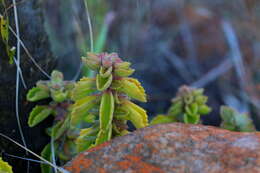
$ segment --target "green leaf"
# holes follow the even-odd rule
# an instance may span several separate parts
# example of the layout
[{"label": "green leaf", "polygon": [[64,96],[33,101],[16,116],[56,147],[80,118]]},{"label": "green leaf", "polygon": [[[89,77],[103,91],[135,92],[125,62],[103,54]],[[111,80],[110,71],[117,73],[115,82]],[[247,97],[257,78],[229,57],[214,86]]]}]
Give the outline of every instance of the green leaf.
[{"label": "green leaf", "polygon": [[[52,162],[52,152],[50,143],[48,144],[44,147],[44,148],[41,153],[41,156],[45,159],[50,162]],[[52,173],[54,172],[51,166],[44,164],[39,165],[41,166],[41,173]],[[56,156],[57,145],[55,144],[54,144],[54,150]]]},{"label": "green leaf", "polygon": [[105,131],[109,128],[110,128],[112,122],[114,110],[115,101],[114,103],[114,97],[111,91],[106,91],[108,92],[104,92],[102,95],[100,107],[99,113],[100,119],[100,129]]},{"label": "green leaf", "polygon": [[256,131],[255,127],[253,123],[253,122],[248,114],[242,114],[233,109],[228,107],[229,106],[221,106],[220,113],[220,115],[222,119],[221,127],[225,129],[236,131],[245,132],[251,132]]},{"label": "green leaf", "polygon": [[51,136],[52,136],[54,140],[56,140],[62,136],[65,132],[65,131],[69,129],[69,122],[70,124],[69,119],[68,117],[65,121],[60,121],[56,123],[53,127],[51,132]]},{"label": "green leaf", "polygon": [[8,45],[9,37],[9,20],[4,18],[3,16],[0,16],[0,26],[1,34],[2,38],[6,45],[7,43]]},{"label": "green leaf", "polygon": [[184,123],[189,124],[198,124],[200,120],[200,116],[198,115],[194,115],[192,116],[185,113],[184,116]]},{"label": "green leaf", "polygon": [[120,87],[120,88],[117,90],[126,94],[130,97],[134,99],[138,100],[142,102],[146,102],[146,96],[144,88],[141,85],[139,81],[133,78],[124,78],[122,79],[117,81],[117,82]]},{"label": "green leaf", "polygon": [[95,146],[103,143],[110,140],[111,139],[112,131],[112,124],[110,124],[108,128],[105,130],[103,130],[101,129],[98,134],[95,144]]},{"label": "green leaf", "polygon": [[99,91],[103,91],[110,87],[110,86],[112,82],[113,78],[112,74],[110,75],[108,76],[110,77],[104,78],[102,77],[98,74],[97,73],[96,80],[96,84],[97,88]]},{"label": "green leaf", "polygon": [[121,106],[122,106],[121,108],[128,112],[129,112],[128,117],[128,118],[133,124],[136,128],[142,128],[148,126],[148,117],[145,110],[130,101],[126,100],[121,101],[123,102]]},{"label": "green leaf", "polygon": [[192,114],[195,115],[198,113],[198,104],[197,103],[193,103],[189,105],[189,108]]},{"label": "green leaf", "polygon": [[7,162],[3,161],[1,157],[0,158],[0,173],[13,173],[12,168]]},{"label": "green leaf", "polygon": [[69,92],[67,91],[63,91],[59,89],[60,90],[51,89],[51,96],[54,101],[58,103],[60,103],[66,100],[67,99],[68,99]]},{"label": "green leaf", "polygon": [[92,127],[90,128],[82,129],[80,132],[80,134],[76,141],[76,145],[78,153],[79,152],[81,152],[88,149],[91,145],[93,145],[96,139],[97,135],[99,131],[98,128]]},{"label": "green leaf", "polygon": [[91,78],[83,77],[85,78],[80,79],[80,80],[75,86],[75,87],[72,92],[72,99],[75,101],[79,100],[83,98],[96,91],[96,84],[95,79]]},{"label": "green leaf", "polygon": [[158,116],[154,117],[150,123],[150,125],[163,124],[175,122],[175,121],[171,116],[161,115],[156,115]]},{"label": "green leaf", "polygon": [[115,109],[114,113],[114,117],[119,120],[128,120],[129,111],[125,109],[120,106],[116,106]]},{"label": "green leaf", "polygon": [[88,114],[84,119],[85,122],[90,123],[94,123],[96,118],[96,116],[92,114]]},{"label": "green leaf", "polygon": [[206,104],[206,103],[208,99],[208,97],[201,95],[200,96],[196,96],[195,98],[195,102],[199,104],[200,105]]},{"label": "green leaf", "polygon": [[116,63],[115,66],[114,73],[116,76],[123,77],[127,77],[133,74],[135,70],[129,67],[131,64],[132,63],[126,62],[122,62],[120,63]]},{"label": "green leaf", "polygon": [[28,120],[28,125],[31,127],[33,127],[45,119],[50,115],[52,114],[53,110],[47,106],[35,106],[31,112]]},{"label": "green leaf", "polygon": [[184,105],[182,101],[180,100],[176,101],[178,100],[174,101],[168,112],[168,114],[175,117],[182,113],[183,111],[183,107]]},{"label": "green leaf", "polygon": [[114,72],[116,76],[123,77],[127,77],[131,75],[135,72],[135,70],[131,68],[115,68],[115,72]]},{"label": "green leaf", "polygon": [[99,74],[102,78],[106,78],[110,76],[112,72],[113,67],[111,66],[108,68],[104,68],[102,65],[99,72]]},{"label": "green leaf", "polygon": [[16,48],[14,47],[13,46],[10,50],[8,45],[7,48],[8,50],[7,51],[9,59],[9,64],[13,64],[14,60],[14,57],[16,52]]},{"label": "green leaf", "polygon": [[204,115],[205,115],[211,112],[211,108],[206,105],[201,105],[200,107],[199,105],[198,112],[199,114]]},{"label": "green leaf", "polygon": [[94,95],[92,96],[86,96],[86,97],[75,102],[75,103],[72,108],[72,110],[71,125],[73,126],[77,125],[79,123],[84,120],[85,116],[89,115],[88,114],[89,109],[90,110],[97,104],[98,100],[98,96],[94,96]]},{"label": "green leaf", "polygon": [[37,87],[33,87],[35,88],[30,89],[28,93],[27,94],[27,100],[32,102],[44,99],[49,97],[50,95],[48,90],[46,89],[41,88]]}]

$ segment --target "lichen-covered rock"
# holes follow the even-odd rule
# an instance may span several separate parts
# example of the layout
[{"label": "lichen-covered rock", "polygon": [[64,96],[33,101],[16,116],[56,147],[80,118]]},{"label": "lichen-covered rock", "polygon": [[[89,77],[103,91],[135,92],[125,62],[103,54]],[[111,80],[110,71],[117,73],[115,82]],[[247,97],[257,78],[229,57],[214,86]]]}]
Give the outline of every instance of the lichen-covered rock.
[{"label": "lichen-covered rock", "polygon": [[120,137],[91,149],[80,154],[64,167],[73,173],[161,173],[167,173],[171,172],[186,173],[242,173],[246,172],[249,173],[260,172],[260,133],[247,133],[233,132],[213,127],[200,125],[188,125],[176,123],[174,124],[165,124],[153,126],[138,130],[126,136]]}]

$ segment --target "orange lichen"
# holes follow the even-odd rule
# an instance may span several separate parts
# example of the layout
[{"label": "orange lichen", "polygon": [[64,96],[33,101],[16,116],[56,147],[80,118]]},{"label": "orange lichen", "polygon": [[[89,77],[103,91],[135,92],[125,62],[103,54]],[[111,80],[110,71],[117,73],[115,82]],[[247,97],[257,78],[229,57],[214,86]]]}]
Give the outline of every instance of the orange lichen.
[{"label": "orange lichen", "polygon": [[129,167],[133,164],[129,161],[125,160],[126,161],[121,161],[116,164],[121,168],[119,169],[121,169],[125,170],[130,168]]},{"label": "orange lichen", "polygon": [[125,157],[128,161],[122,163],[121,161],[121,165],[125,166],[125,170],[128,166],[129,169],[132,165],[132,167],[136,168],[137,172],[142,173],[164,173],[164,171],[163,170],[159,168],[154,166],[154,165],[144,162],[143,162],[141,157],[130,155],[128,155]]},{"label": "orange lichen", "polygon": [[93,162],[93,160],[85,158],[84,154],[80,154],[77,158],[73,160],[71,166],[69,166],[65,167],[66,170],[71,171],[74,173],[80,173],[82,169],[86,169],[90,167],[90,166]]},{"label": "orange lichen", "polygon": [[106,170],[103,168],[99,168],[98,171],[98,173],[106,173]]},{"label": "orange lichen", "polygon": [[137,144],[134,149],[134,153],[140,153],[141,150],[143,146],[143,144]]},{"label": "orange lichen", "polygon": [[87,150],[87,152],[94,152],[104,147],[109,145],[109,142],[106,142],[104,143],[94,147]]}]

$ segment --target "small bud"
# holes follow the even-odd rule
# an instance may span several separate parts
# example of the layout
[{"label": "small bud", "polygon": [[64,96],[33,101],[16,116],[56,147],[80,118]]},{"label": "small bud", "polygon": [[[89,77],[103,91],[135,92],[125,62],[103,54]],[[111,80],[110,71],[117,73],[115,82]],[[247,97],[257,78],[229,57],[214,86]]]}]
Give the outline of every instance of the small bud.
[{"label": "small bud", "polygon": [[62,90],[56,90],[52,89],[51,92],[51,96],[54,101],[59,103],[62,102],[66,100],[68,96],[68,91],[63,92]]},{"label": "small bud", "polygon": [[87,55],[86,59],[85,57],[82,57],[82,61],[86,66],[92,70],[96,71],[100,68],[101,64],[101,59],[98,55],[94,53],[88,52]]},{"label": "small bud", "polygon": [[53,84],[59,84],[63,81],[63,77],[64,78],[62,73],[56,70],[54,70],[51,75],[51,80]]}]

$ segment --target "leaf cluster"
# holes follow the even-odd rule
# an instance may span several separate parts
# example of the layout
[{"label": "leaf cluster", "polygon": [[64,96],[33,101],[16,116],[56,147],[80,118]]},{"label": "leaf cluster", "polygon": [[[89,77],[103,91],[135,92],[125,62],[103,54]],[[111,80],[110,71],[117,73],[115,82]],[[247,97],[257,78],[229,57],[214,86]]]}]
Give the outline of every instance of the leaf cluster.
[{"label": "leaf cluster", "polygon": [[[70,110],[72,105],[71,94],[72,90],[74,87],[74,82],[68,81],[63,81],[63,75],[61,72],[54,70],[51,75],[51,80],[47,81],[38,81],[35,87],[29,90],[27,94],[27,100],[33,102],[45,99],[51,100],[48,105],[36,105],[31,112],[29,116],[28,123],[29,127],[33,127],[37,125],[48,117],[52,115],[54,119],[53,126],[46,130],[47,133],[51,138],[55,147],[53,147],[55,155],[59,157],[60,161],[66,161],[72,158],[76,154],[75,145],[75,134],[73,137],[74,130],[70,126],[71,112]],[[52,157],[51,142],[45,146],[45,147],[41,153],[42,157],[52,162]],[[52,168],[50,166],[41,164],[41,168],[43,173],[47,173],[52,172]]]},{"label": "leaf cluster", "polygon": [[197,89],[186,86],[182,86],[179,90],[176,97],[172,100],[172,104],[167,114],[168,115],[159,115],[154,118],[151,122],[151,125],[164,123],[179,122],[190,124],[198,124],[200,121],[200,117],[201,115],[205,115],[211,112],[211,108],[210,107],[206,105],[207,101],[207,96],[203,95],[204,90],[202,89]]},{"label": "leaf cluster", "polygon": [[256,131],[254,124],[249,115],[245,113],[240,113],[235,110],[231,108],[226,106],[222,106],[220,110],[220,115],[222,119],[222,122],[220,127],[229,130],[234,131],[247,132],[251,132]]},{"label": "leaf cluster", "polygon": [[134,73],[134,69],[130,68],[131,63],[122,61],[116,53],[103,53],[97,54],[88,52],[87,57],[82,58],[82,60],[87,67],[97,72],[96,76],[93,78],[83,77],[80,81],[76,83],[75,87],[72,92],[72,98],[75,102],[72,108],[71,126],[81,128],[84,121],[90,123],[89,127],[81,129],[80,135],[77,140],[77,148],[79,152],[107,141],[116,136],[120,136],[128,133],[128,129],[127,122],[129,121],[137,128],[141,128],[148,125],[148,120],[146,111],[131,101],[133,99],[143,102],[146,102],[146,95],[143,88],[137,79],[128,77]]}]

